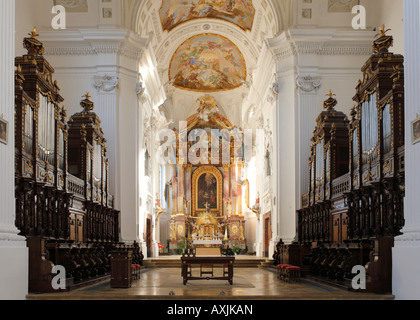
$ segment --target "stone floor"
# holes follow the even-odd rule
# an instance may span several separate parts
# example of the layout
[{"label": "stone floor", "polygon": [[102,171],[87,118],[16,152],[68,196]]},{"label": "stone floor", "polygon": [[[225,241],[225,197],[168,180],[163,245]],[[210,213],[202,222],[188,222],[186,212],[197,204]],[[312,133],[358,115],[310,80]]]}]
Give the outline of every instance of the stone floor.
[{"label": "stone floor", "polygon": [[[234,283],[231,287],[227,281],[209,280],[190,281],[184,287],[179,268],[162,268],[160,269],[147,269],[142,272],[141,279],[134,282],[130,289],[111,289],[109,281],[67,293],[52,294],[28,295],[27,300],[392,300],[394,296],[357,293],[350,292],[306,279],[302,279],[301,283],[289,284],[278,280],[274,269],[240,268],[235,269]],[[193,275],[199,275],[199,269],[193,269]],[[215,270],[216,277],[222,270]]]}]

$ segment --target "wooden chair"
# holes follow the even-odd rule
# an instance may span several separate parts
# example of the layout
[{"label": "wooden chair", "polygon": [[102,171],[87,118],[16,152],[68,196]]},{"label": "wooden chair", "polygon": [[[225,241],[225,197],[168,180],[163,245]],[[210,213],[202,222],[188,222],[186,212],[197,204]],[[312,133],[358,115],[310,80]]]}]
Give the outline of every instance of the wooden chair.
[{"label": "wooden chair", "polygon": [[290,265],[286,264],[281,264],[277,266],[277,275],[278,279],[283,280],[284,280],[284,279],[286,275],[287,270],[285,269],[288,267],[290,267]]}]

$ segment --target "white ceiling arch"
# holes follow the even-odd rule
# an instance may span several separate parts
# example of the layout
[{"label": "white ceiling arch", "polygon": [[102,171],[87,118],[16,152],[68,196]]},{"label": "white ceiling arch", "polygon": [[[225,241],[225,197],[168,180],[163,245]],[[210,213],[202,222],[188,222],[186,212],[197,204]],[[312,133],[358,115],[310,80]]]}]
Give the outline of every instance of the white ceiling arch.
[{"label": "white ceiling arch", "polygon": [[[166,96],[170,98],[171,102],[165,102],[173,115],[188,112],[188,115],[196,110],[196,99],[206,94],[210,94],[218,101],[221,108],[234,124],[240,125],[242,121],[242,102],[249,92],[250,85],[259,64],[262,49],[266,40],[273,37],[283,31],[289,24],[293,0],[252,0],[255,13],[252,30],[246,30],[230,22],[220,19],[196,19],[181,24],[170,31],[165,31],[162,25],[159,11],[162,5],[162,0],[122,0],[122,21],[125,28],[130,29],[142,37],[149,39],[149,45],[153,52],[160,81],[165,88]],[[236,45],[245,59],[247,68],[247,81],[240,87],[231,91],[213,93],[199,92],[192,92],[173,88],[169,80],[169,67],[174,54],[184,41],[201,34],[216,34],[228,39]]]}]

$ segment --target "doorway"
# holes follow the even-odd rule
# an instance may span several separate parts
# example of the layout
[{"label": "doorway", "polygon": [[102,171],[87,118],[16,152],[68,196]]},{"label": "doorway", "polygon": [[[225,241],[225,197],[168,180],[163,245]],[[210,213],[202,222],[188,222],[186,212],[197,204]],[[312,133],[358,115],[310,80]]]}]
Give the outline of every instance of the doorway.
[{"label": "doorway", "polygon": [[153,254],[153,233],[152,224],[152,220],[149,216],[147,219],[146,234],[147,253],[147,257],[150,258],[152,258]]},{"label": "doorway", "polygon": [[268,258],[269,258],[269,246],[272,234],[271,225],[271,212],[268,213],[264,215],[264,236],[263,257]]}]

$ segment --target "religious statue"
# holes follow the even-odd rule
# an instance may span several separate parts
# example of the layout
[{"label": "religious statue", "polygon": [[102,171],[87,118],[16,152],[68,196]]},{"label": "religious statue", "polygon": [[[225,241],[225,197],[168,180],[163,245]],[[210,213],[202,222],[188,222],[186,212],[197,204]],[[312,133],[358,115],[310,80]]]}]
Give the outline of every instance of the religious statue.
[{"label": "religious statue", "polygon": [[176,240],[176,235],[175,224],[172,223],[170,227],[171,231],[171,237],[170,235],[171,240]]},{"label": "religious statue", "polygon": [[188,202],[185,198],[184,196],[183,203],[183,212],[186,217],[190,216],[189,215]]},{"label": "religious statue", "polygon": [[260,194],[258,191],[256,202],[254,206],[252,208],[252,212],[254,212],[257,216],[259,221],[260,217],[261,208],[260,203]]},{"label": "religious statue", "polygon": [[208,214],[210,213],[210,203],[206,202],[205,205],[207,215]]},{"label": "religious statue", "polygon": [[164,211],[165,210],[161,207],[161,203],[160,198],[158,193],[156,194],[155,205],[155,212],[157,215],[156,220],[157,222],[160,216]]}]

